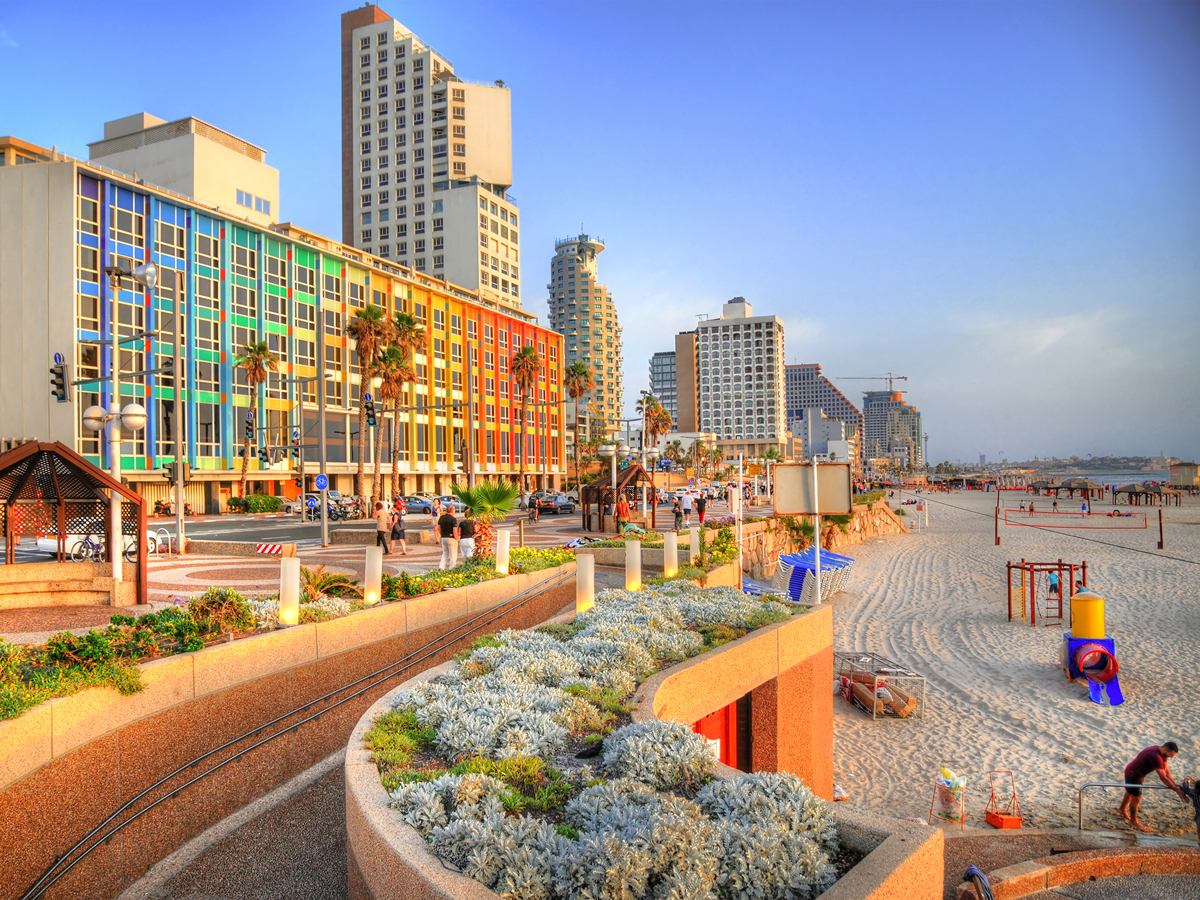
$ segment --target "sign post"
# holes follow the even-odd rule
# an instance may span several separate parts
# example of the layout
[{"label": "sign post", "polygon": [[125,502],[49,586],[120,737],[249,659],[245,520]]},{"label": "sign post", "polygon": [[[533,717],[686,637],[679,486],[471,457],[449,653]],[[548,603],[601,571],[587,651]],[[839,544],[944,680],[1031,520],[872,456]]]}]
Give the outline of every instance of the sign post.
[{"label": "sign post", "polygon": [[776,515],[812,515],[814,524],[815,590],[815,603],[821,603],[821,515],[848,515],[852,513],[853,494],[849,463],[818,463],[815,457],[808,463],[784,463],[775,465],[774,501]]},{"label": "sign post", "polygon": [[315,477],[314,484],[321,494],[321,513],[322,535],[322,547],[328,547],[328,498],[327,494],[328,486],[328,479],[325,473],[323,472]]}]

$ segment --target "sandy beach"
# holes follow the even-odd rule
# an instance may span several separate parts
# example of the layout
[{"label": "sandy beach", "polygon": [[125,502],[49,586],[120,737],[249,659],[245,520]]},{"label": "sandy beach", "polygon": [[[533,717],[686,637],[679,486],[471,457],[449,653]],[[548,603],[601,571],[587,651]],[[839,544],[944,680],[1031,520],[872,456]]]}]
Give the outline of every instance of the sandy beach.
[{"label": "sandy beach", "polygon": [[[851,804],[900,816],[926,818],[939,763],[967,776],[967,825],[982,826],[990,769],[1013,770],[1027,827],[1073,827],[1077,786],[1089,781],[1120,782],[1124,765],[1143,747],[1174,739],[1182,750],[1170,766],[1177,780],[1200,773],[1200,566],[1162,558],[1165,554],[1200,561],[1200,501],[1185,497],[1183,507],[1165,509],[1166,550],[1157,552],[1157,508],[1150,509],[1150,530],[1072,532],[1120,546],[1108,546],[1031,528],[1001,526],[1002,546],[994,547],[992,514],[996,495],[970,492],[934,495],[928,529],[908,536],[890,536],[848,549],[857,562],[848,590],[835,598],[835,649],[877,652],[927,677],[927,716],[921,721],[873,720],[839,698],[835,699],[835,780],[850,792]],[[1005,562],[1022,559],[1088,561],[1089,587],[1107,598],[1107,630],[1115,640],[1125,704],[1112,708],[1091,703],[1085,683],[1069,684],[1059,665],[1060,636],[1069,629],[1007,621]],[[1161,834],[1192,832],[1192,812],[1169,791],[1145,791],[1141,819]],[[1084,808],[1091,828],[1128,827],[1114,811],[1121,791],[1090,791]],[[1016,507],[1027,495],[1004,491],[1004,505]],[[1097,513],[1112,507],[1097,503]]]}]

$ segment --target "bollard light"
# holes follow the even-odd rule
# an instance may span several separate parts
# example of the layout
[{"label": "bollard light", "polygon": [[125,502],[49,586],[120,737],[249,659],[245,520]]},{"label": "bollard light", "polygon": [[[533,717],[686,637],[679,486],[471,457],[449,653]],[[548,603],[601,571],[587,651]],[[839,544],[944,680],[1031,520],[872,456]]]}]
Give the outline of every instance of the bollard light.
[{"label": "bollard light", "polygon": [[300,559],[294,557],[290,558],[286,557],[280,560],[279,622],[280,627],[298,625],[299,613],[300,583]]},{"label": "bollard light", "polygon": [[641,542],[636,540],[629,540],[625,541],[626,549],[626,567],[625,586],[626,590],[635,591],[640,590],[641,584]]},{"label": "bollard light", "polygon": [[371,605],[378,603],[382,596],[382,581],[383,547],[377,545],[366,549],[364,597],[366,604]]},{"label": "bollard light", "polygon": [[663,573],[665,578],[669,578],[675,576],[678,572],[679,567],[678,562],[678,535],[674,532],[666,532],[664,535],[664,566]]},{"label": "bollard light", "polygon": [[581,613],[594,606],[595,598],[595,554],[586,554],[578,554],[576,558],[576,614]]},{"label": "bollard light", "polygon": [[691,529],[689,535],[689,562],[693,565],[697,565],[700,558],[700,548],[699,541],[700,533],[699,528],[695,529]]},{"label": "bollard light", "polygon": [[496,546],[495,550],[496,564],[496,571],[503,575],[507,575],[509,571],[509,560],[511,529],[498,529],[496,532]]}]

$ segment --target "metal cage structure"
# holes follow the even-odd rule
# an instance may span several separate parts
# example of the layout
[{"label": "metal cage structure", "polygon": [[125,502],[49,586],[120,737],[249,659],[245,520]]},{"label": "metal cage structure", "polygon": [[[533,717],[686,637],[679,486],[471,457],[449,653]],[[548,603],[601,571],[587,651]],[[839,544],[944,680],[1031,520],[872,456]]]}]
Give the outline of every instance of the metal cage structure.
[{"label": "metal cage structure", "polygon": [[895,662],[874,653],[834,652],[834,670],[840,684],[840,691],[844,699],[866,712],[872,719],[891,718],[918,720],[924,717],[926,702],[926,678]]}]

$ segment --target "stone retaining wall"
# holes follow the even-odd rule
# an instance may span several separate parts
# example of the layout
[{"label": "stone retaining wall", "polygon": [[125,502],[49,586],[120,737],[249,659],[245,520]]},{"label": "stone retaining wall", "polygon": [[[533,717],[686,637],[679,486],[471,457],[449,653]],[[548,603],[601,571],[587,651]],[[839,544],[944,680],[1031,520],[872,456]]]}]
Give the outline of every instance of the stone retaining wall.
[{"label": "stone retaining wall", "polygon": [[112,577],[112,564],[108,562],[54,562],[24,563],[17,565],[0,565],[0,609],[37,607],[92,605],[129,606],[137,604],[137,564],[122,562],[123,581],[115,582]]},{"label": "stone retaining wall", "polygon": [[[546,620],[574,600],[574,562],[561,567],[491,581],[383,605],[329,621],[292,627],[143,664],[144,692],[125,697],[110,689],[92,689],[42,704],[17,719],[0,722],[0,840],[0,900],[18,898],[57,858],[132,796],[195,757],[418,650],[460,624],[553,577],[567,575],[567,582],[505,615],[486,630],[529,627]],[[166,855],[206,829],[342,747],[364,709],[391,687],[395,680],[381,684],[307,724],[255,750],[165,802],[101,846],[45,895],[49,898],[112,898]],[[463,647],[454,643],[403,674],[444,663]],[[169,783],[174,789],[201,770],[194,768]]]},{"label": "stone retaining wall", "polygon": [[[1200,876],[1200,849],[1179,847],[1157,849],[1132,847],[1126,848],[1070,852],[1011,865],[988,873],[995,900],[1012,900],[1064,885],[1115,877],[1141,875],[1177,875]],[[965,883],[957,887],[956,900],[977,900],[973,885]]]},{"label": "stone retaining wall", "polygon": [[257,551],[258,542],[220,541],[198,540],[188,539],[187,544],[187,553],[198,555],[209,555],[229,557],[256,557],[275,558],[284,557],[295,558],[297,554],[297,545],[293,543],[283,543],[281,554],[265,554]]}]

